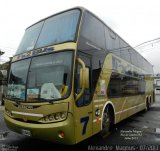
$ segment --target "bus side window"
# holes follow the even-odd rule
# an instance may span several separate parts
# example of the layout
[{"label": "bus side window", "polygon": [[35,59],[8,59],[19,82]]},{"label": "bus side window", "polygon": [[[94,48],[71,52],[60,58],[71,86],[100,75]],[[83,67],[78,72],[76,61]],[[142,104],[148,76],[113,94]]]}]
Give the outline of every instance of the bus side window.
[{"label": "bus side window", "polygon": [[131,96],[140,94],[144,94],[145,92],[145,82],[143,78],[139,79],[135,77],[128,76],[117,73],[112,73],[108,87],[108,96],[109,98],[116,97],[120,97]]}]

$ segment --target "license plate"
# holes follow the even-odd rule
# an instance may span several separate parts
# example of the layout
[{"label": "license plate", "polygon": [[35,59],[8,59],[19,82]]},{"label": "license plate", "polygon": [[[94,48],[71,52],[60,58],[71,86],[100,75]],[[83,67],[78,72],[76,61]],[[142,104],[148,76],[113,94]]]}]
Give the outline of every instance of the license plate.
[{"label": "license plate", "polygon": [[22,129],[22,131],[21,131],[23,135],[27,136],[31,136],[31,131],[29,130]]}]

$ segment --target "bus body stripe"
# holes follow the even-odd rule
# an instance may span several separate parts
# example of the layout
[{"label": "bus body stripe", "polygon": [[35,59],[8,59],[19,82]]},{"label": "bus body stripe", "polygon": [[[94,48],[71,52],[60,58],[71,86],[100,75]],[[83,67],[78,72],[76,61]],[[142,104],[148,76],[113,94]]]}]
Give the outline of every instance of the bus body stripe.
[{"label": "bus body stripe", "polygon": [[125,112],[134,108],[136,108],[136,107],[145,105],[145,103],[142,103],[140,104],[129,108],[115,113],[116,115],[121,113],[124,112]]},{"label": "bus body stripe", "polygon": [[29,113],[21,112],[13,111],[10,113],[22,115],[32,116],[39,117],[43,117],[43,114],[39,114]]}]

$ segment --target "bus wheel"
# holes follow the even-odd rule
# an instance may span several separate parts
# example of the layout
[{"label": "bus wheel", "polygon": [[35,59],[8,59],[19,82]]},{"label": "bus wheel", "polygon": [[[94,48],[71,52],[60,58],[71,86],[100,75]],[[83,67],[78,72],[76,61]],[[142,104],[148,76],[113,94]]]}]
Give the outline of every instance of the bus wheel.
[{"label": "bus wheel", "polygon": [[109,133],[111,129],[112,122],[111,113],[109,109],[109,106],[107,106],[104,112],[102,122],[102,127],[101,136],[103,137],[109,134]]},{"label": "bus wheel", "polygon": [[147,98],[146,105],[146,111],[149,111],[150,109],[150,103],[148,99]]}]

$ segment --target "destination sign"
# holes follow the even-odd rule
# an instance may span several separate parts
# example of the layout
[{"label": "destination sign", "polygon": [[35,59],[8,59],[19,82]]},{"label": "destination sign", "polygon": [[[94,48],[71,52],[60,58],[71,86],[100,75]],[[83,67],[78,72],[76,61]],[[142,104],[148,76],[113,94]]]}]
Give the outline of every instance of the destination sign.
[{"label": "destination sign", "polygon": [[24,53],[13,57],[12,62],[18,61],[19,60],[24,59],[29,57],[38,55],[52,52],[54,51],[54,48],[52,47],[48,47],[46,48],[42,48],[30,51]]}]

